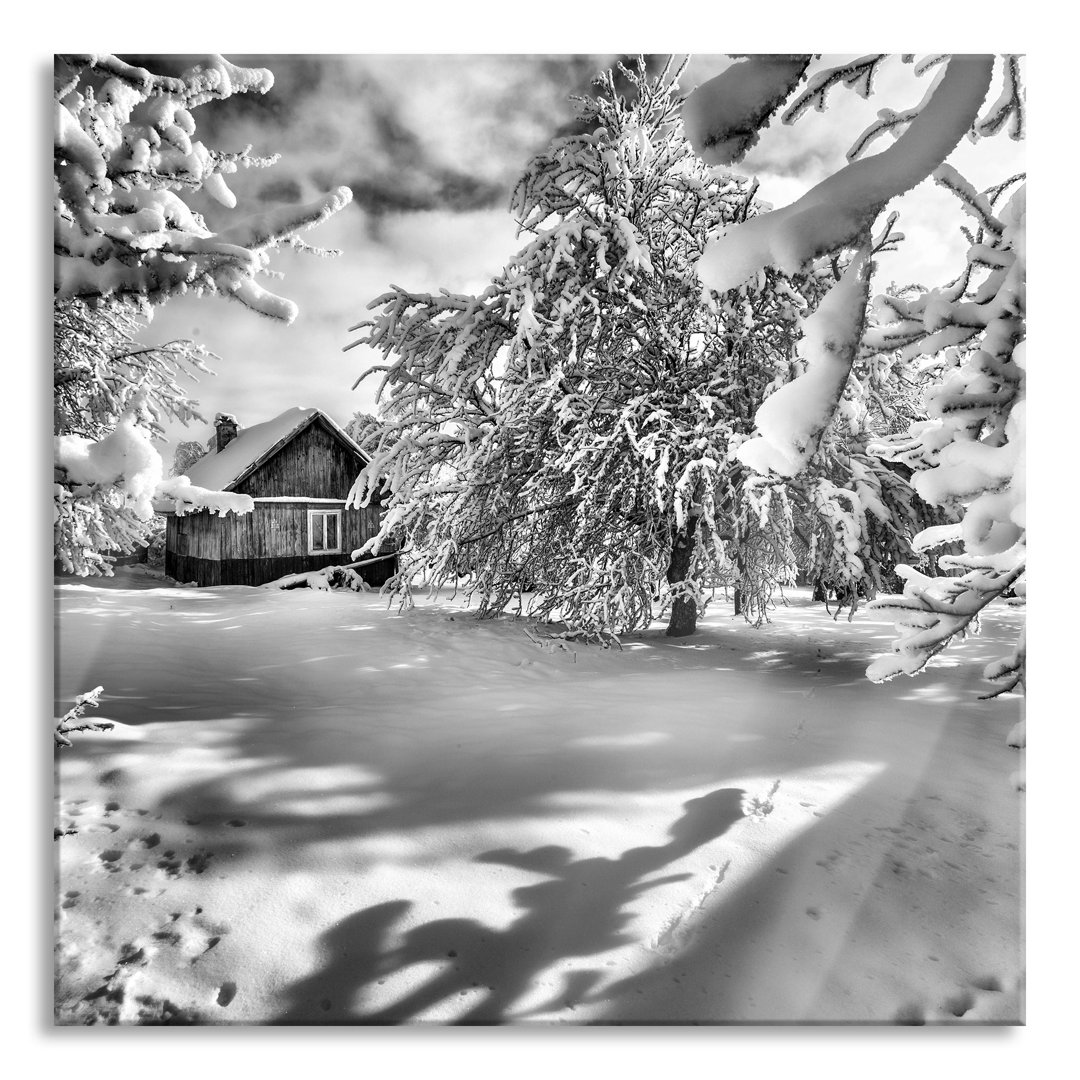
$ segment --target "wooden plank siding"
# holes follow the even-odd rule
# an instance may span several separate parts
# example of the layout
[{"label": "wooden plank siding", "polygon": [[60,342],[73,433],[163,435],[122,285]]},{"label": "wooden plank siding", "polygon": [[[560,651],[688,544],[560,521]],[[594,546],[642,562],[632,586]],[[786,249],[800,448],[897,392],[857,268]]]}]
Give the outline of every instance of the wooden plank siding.
[{"label": "wooden plank siding", "polygon": [[[351,553],[378,531],[379,508],[345,509],[343,501],[300,501],[257,502],[251,514],[218,516],[205,511],[181,516],[169,515],[167,523],[166,573],[177,580],[196,581],[200,586],[221,584],[260,585],[289,574],[307,572],[352,561]],[[313,509],[341,511],[342,552],[338,553],[309,554],[308,511]],[[359,568],[360,575],[371,585],[382,585],[395,570],[394,559]]]},{"label": "wooden plank siding", "polygon": [[180,516],[173,514],[167,515],[165,573],[179,582],[197,581],[199,585],[220,584],[221,523],[222,519],[206,512]]},{"label": "wooden plank siding", "polygon": [[302,495],[313,498],[327,498],[344,500],[364,464],[327,427],[319,417],[275,455],[263,463],[249,476],[236,485],[234,491],[256,497],[282,497]]}]

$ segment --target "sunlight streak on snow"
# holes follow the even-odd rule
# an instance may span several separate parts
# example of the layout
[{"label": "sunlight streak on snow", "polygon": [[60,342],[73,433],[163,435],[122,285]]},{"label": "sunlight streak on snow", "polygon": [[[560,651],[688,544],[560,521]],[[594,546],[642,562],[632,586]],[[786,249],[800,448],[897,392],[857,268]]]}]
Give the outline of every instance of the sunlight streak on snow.
[{"label": "sunlight streak on snow", "polygon": [[583,747],[607,747],[612,748],[656,745],[670,740],[672,736],[668,733],[656,732],[640,732],[626,735],[596,736],[588,736],[572,739],[565,745]]},{"label": "sunlight streak on snow", "polygon": [[[255,776],[237,776],[228,781],[230,795],[239,803],[255,804],[270,798],[277,805],[281,805],[290,795],[301,800],[305,796],[326,798],[345,789],[355,790],[374,787],[382,781],[378,774],[357,765],[321,766],[284,768],[269,770],[261,768]],[[258,764],[265,766],[265,761]]]},{"label": "sunlight streak on snow", "polygon": [[335,794],[313,795],[278,800],[275,804],[275,812],[282,814],[287,814],[303,817],[320,817],[326,815],[368,814],[380,810],[384,810],[396,805],[397,800],[387,792],[372,792],[365,794]]}]

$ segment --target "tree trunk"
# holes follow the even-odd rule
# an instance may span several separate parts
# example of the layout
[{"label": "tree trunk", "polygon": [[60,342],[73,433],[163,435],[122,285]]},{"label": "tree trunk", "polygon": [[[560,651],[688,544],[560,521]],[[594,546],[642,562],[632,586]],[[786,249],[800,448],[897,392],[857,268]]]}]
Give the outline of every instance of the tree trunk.
[{"label": "tree trunk", "polygon": [[[698,517],[696,515],[689,518],[684,528],[678,532],[674,543],[666,577],[669,584],[676,584],[687,580],[692,566]],[[668,626],[665,632],[666,636],[678,637],[691,635],[696,631],[697,615],[697,604],[692,598],[678,597],[673,602]]]},{"label": "tree trunk", "polygon": [[737,586],[734,589],[734,615],[740,615],[743,611],[743,596],[741,588]]}]

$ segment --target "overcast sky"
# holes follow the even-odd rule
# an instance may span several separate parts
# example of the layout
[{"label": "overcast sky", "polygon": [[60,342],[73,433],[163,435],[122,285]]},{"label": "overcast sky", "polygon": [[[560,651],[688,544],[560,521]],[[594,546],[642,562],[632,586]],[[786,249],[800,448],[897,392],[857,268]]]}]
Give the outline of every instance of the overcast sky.
[{"label": "overcast sky", "polygon": [[[298,319],[288,328],[223,299],[184,297],[158,308],[148,340],[190,337],[219,355],[215,377],[204,377],[195,393],[208,420],[218,411],[232,412],[243,426],[261,422],[292,406],[318,406],[343,425],[358,410],[375,411],[375,378],[351,385],[379,357],[364,347],[341,351],[356,336],[347,329],[365,317],[367,304],[394,283],[411,290],[478,291],[520,245],[508,208],[510,190],[531,156],[574,121],[571,94],[587,92],[591,77],[612,63],[611,55],[257,56],[227,54],[232,62],[272,69],[276,86],[267,96],[207,104],[194,113],[200,136],[212,149],[238,149],[250,143],[257,153],[282,155],[278,164],[230,178],[241,212],[262,202],[307,200],[344,183],[354,189],[355,203],[304,238],[315,244],[342,250],[336,259],[279,251],[271,264],[285,276],[271,287],[300,305]],[[882,107],[899,109],[919,103],[932,76],[917,77],[897,59],[885,67],[868,101],[841,87],[833,91],[825,113],[809,112],[793,125],[773,124],[738,169],[760,180],[759,197],[780,207],[842,165],[846,151]],[[936,285],[959,272],[966,244],[958,230],[964,219],[954,199],[928,181],[896,205],[907,240],[901,253],[883,260],[877,283],[917,281]],[[1001,135],[959,148],[952,160],[980,189],[1025,168],[1023,146]],[[686,91],[732,62],[722,56],[694,56],[681,82]],[[158,72],[177,73],[195,57],[124,55]],[[210,425],[170,428],[167,463],[176,440],[209,438]]]}]

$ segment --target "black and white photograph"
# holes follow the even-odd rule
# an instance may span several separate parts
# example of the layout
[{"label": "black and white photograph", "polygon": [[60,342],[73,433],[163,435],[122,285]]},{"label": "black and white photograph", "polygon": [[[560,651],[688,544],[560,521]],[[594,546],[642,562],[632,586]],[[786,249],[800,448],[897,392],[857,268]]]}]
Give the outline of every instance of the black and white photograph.
[{"label": "black and white photograph", "polygon": [[54,53],[52,233],[52,740],[52,1023],[54,1027],[737,1027],[750,1025],[1006,1028],[1025,1026],[1026,62],[1024,53],[363,52],[363,38],[324,36],[352,53]]}]

